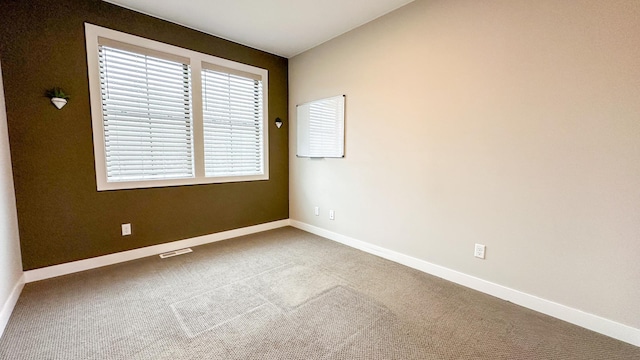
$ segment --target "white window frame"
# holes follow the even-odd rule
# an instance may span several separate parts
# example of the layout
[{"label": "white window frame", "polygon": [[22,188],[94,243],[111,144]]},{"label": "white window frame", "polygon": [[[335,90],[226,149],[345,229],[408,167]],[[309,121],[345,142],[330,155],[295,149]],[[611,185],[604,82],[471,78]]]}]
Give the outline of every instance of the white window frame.
[{"label": "white window frame", "polygon": [[[85,30],[90,97],[97,191],[189,185],[265,180],[269,180],[268,109],[268,70],[209,55],[148,39],[128,34],[91,24],[85,22]],[[105,38],[147,49],[190,59],[191,73],[192,108],[193,126],[193,152],[194,176],[190,178],[151,180],[107,182],[104,129],[102,107],[98,49],[99,45],[99,38]],[[259,76],[262,82],[263,102],[262,134],[263,138],[263,173],[259,175],[223,177],[205,177],[205,171],[203,126],[202,71],[203,63],[215,65]]]}]

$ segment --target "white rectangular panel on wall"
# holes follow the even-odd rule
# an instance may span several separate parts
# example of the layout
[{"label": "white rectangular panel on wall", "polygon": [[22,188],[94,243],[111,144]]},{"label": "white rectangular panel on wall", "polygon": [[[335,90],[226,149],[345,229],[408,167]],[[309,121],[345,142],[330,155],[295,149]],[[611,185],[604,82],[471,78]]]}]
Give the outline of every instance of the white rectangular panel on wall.
[{"label": "white rectangular panel on wall", "polygon": [[297,148],[296,153],[298,157],[324,157],[337,158],[344,157],[344,128],[345,106],[345,94],[324,99],[314,101],[303,104],[297,106]]}]

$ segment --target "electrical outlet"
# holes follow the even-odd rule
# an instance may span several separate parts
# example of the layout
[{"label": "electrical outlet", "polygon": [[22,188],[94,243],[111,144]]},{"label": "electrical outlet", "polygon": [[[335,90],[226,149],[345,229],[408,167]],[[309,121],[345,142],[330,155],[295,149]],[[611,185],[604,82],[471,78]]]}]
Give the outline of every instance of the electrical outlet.
[{"label": "electrical outlet", "polygon": [[319,216],[320,214],[319,208],[317,205],[314,209],[314,212],[315,216]]},{"label": "electrical outlet", "polygon": [[484,259],[485,259],[485,252],[486,246],[481,244],[475,244],[474,256],[477,258]]},{"label": "electrical outlet", "polygon": [[335,220],[335,211],[333,210],[329,210],[329,219],[331,220]]},{"label": "electrical outlet", "polygon": [[132,233],[131,224],[129,223],[125,224],[122,224],[121,226],[122,236],[124,236],[131,235]]}]

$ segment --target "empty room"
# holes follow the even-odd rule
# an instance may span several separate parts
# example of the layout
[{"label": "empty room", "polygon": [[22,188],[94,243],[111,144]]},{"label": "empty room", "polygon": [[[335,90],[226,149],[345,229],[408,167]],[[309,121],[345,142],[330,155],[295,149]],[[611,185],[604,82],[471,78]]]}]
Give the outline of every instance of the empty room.
[{"label": "empty room", "polygon": [[141,359],[640,359],[640,1],[634,0],[350,0],[184,0],[1,0],[0,9],[0,360]]}]

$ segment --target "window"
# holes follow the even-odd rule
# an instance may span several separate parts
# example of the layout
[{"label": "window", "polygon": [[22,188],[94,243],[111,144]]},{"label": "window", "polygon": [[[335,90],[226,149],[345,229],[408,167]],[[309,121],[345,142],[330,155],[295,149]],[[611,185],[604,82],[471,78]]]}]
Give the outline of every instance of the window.
[{"label": "window", "polygon": [[98,190],[124,189],[268,179],[267,86],[267,70],[243,64],[107,29],[85,23],[97,185]]},{"label": "window", "polygon": [[262,170],[262,152],[260,151],[262,142],[262,132],[263,94],[260,80],[250,74],[234,74],[225,69],[213,67],[203,69],[202,74],[205,159],[205,176],[236,176],[261,174]]},{"label": "window", "polygon": [[116,182],[194,177],[193,161],[190,66],[184,61],[176,62],[104,45],[99,45],[99,56],[103,130],[107,181]]}]

